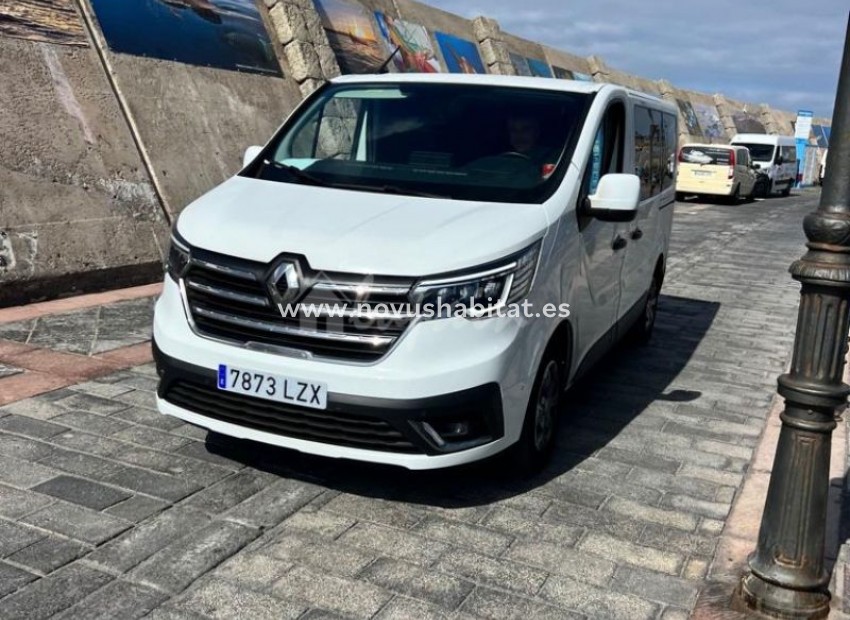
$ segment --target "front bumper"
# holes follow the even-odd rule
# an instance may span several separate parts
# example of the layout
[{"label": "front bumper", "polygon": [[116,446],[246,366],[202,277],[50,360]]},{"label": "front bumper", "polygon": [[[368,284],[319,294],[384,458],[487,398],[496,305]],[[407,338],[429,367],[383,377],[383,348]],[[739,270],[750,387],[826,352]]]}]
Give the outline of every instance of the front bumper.
[{"label": "front bumper", "polygon": [[[190,329],[176,285],[167,278],[163,294],[158,302],[154,322],[154,352],[161,380],[157,404],[161,412],[226,435],[248,439],[322,456],[397,465],[411,469],[434,469],[480,460],[504,450],[519,438],[531,381],[524,374],[533,362],[522,363],[523,355],[535,355],[533,348],[526,350],[519,323],[463,325],[450,326],[451,319],[419,325],[387,358],[374,365],[339,364],[292,358],[244,348],[200,337]],[[222,392],[217,389],[217,366],[222,362],[264,373],[303,377],[328,384],[328,410],[318,411]],[[467,424],[467,433],[444,432],[448,425]],[[435,335],[434,329],[449,330]]]}]

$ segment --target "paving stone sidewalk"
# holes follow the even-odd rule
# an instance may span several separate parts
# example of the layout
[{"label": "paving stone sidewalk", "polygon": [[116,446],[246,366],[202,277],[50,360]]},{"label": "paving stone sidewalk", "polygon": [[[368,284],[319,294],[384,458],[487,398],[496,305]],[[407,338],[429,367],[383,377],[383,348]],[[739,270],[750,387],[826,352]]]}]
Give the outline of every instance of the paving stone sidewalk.
[{"label": "paving stone sidewalk", "polygon": [[[150,618],[160,620],[216,618],[612,618],[673,620],[688,617],[704,583],[730,508],[751,459],[792,344],[799,291],[786,269],[803,251],[802,217],[815,206],[816,193],[737,206],[677,205],[674,237],[655,338],[646,349],[619,348],[569,398],[555,462],[535,480],[519,481],[498,461],[446,472],[414,473],[383,467],[331,461],[223,438],[159,415],[154,409],[155,371],[149,363],[0,407],[0,618]],[[126,338],[103,317],[127,315],[100,311],[100,328],[110,335],[97,341],[56,337],[65,328],[30,326],[29,341],[44,332],[43,345],[92,352],[100,343]],[[143,336],[140,312],[123,327],[130,340]],[[67,318],[41,320],[43,325],[69,326]],[[6,325],[0,338],[22,338]]]}]

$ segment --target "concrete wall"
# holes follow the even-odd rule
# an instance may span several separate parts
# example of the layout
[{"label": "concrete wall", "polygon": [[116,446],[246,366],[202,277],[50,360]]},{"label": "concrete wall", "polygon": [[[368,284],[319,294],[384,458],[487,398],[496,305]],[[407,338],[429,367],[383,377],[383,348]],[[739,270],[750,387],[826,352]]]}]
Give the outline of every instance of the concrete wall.
[{"label": "concrete wall", "polygon": [[[299,100],[341,72],[313,0],[257,0],[285,77],[271,77],[114,53],[107,46],[89,0],[74,3],[86,41],[77,37],[75,46],[27,41],[0,35],[0,306],[86,290],[152,281],[161,277],[161,264],[170,222],[184,206],[238,170],[245,147],[265,142]],[[631,75],[609,66],[599,57],[585,58],[504,32],[496,21],[482,16],[472,21],[413,0],[360,0],[365,8],[424,25],[444,71],[447,65],[433,36],[438,30],[475,42],[488,72],[514,75],[510,54],[545,60],[548,64],[660,96],[677,103],[716,105],[725,133],[714,141],[725,141],[737,132],[732,119],[735,112],[747,108],[773,133],[791,134],[795,113],[709,94],[683,90],[668,82]],[[680,111],[680,142],[706,139],[690,133]],[[828,119],[815,119],[816,123],[829,125]]]},{"label": "concrete wall", "polygon": [[126,283],[148,281],[160,272],[161,254],[169,230],[135,145],[93,48],[54,45],[4,37],[0,42],[0,306],[111,284],[117,278]]},{"label": "concrete wall", "polygon": [[144,145],[154,165],[154,171],[170,210],[177,213],[190,202],[238,171],[246,147],[265,143],[302,97],[293,83],[284,79],[110,53],[118,87],[126,99]]}]

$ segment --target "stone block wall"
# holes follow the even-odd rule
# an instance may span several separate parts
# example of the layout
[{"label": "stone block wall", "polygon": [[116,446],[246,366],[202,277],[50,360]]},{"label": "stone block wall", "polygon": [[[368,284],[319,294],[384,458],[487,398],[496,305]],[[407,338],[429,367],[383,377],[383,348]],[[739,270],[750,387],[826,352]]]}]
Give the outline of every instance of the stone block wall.
[{"label": "stone block wall", "polygon": [[[29,41],[0,34],[0,306],[159,279],[171,223],[183,207],[239,170],[245,147],[265,142],[300,101],[342,71],[314,0],[256,0],[284,77],[231,71],[119,53],[108,47],[90,0],[65,0],[81,20],[73,45]],[[538,59],[554,67],[661,96],[680,107],[680,141],[726,141],[736,133],[734,114],[746,109],[771,132],[791,135],[796,113],[716,95],[683,90],[666,81],[630,75],[607,65],[602,57],[583,57],[504,32],[497,20],[484,16],[469,20],[414,0],[359,0],[370,16],[376,11],[425,27],[443,71],[448,66],[433,33],[441,32],[470,41],[477,47],[487,73],[516,75],[516,58]],[[689,133],[682,105],[715,106],[723,131],[712,139]],[[350,123],[341,113],[337,125],[341,137]],[[333,135],[322,138],[327,149],[335,148]],[[815,123],[829,125],[829,119],[815,119]]]}]

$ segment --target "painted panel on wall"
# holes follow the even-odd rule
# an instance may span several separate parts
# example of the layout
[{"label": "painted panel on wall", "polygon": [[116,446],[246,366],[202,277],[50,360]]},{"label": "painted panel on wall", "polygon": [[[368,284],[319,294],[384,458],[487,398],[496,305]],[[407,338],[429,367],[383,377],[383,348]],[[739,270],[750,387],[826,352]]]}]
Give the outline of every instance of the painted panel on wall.
[{"label": "painted panel on wall", "polygon": [[113,52],[164,59],[194,65],[281,76],[281,69],[258,9],[252,0],[91,0],[108,45]]},{"label": "painted panel on wall", "polygon": [[573,74],[575,80],[582,81],[590,82],[594,81],[592,75],[574,71]]},{"label": "painted panel on wall", "polygon": [[320,16],[330,43],[335,53],[342,73],[367,74],[375,73],[385,61],[388,55],[376,32],[372,15],[364,6],[354,0],[316,0],[315,4]]},{"label": "painted panel on wall", "polygon": [[511,52],[509,52],[511,62],[518,76],[531,76],[532,72],[527,59],[521,55]]},{"label": "painted panel on wall", "polygon": [[429,35],[424,26],[388,16],[380,12],[375,13],[380,33],[388,56],[398,49],[397,53],[393,56],[393,64],[398,72],[425,73],[437,73],[442,71]]},{"label": "painted panel on wall", "polygon": [[550,78],[554,76],[547,62],[541,60],[528,58],[527,60],[532,76],[539,77],[546,77]]},{"label": "painted panel on wall", "polygon": [[829,148],[829,129],[831,128],[818,124],[813,124],[812,129],[813,134],[817,142],[817,146],[821,148]]},{"label": "painted panel on wall", "polygon": [[716,106],[707,104],[696,103],[692,105],[695,112],[704,136],[709,139],[727,139],[726,132],[721,120]]},{"label": "painted panel on wall", "polygon": [[552,65],[552,69],[555,77],[559,79],[563,79],[572,80],[576,79],[573,72],[567,69],[557,66]]},{"label": "painted panel on wall", "polygon": [[767,133],[765,127],[755,114],[752,113],[745,110],[740,110],[733,113],[733,121],[738,133]]},{"label": "painted panel on wall", "polygon": [[696,114],[692,105],[689,101],[681,99],[676,99],[678,106],[685,120],[688,135],[702,137],[703,133]]},{"label": "painted panel on wall", "polygon": [[47,43],[80,46],[88,46],[88,39],[80,18],[70,0],[3,0],[0,4],[0,35]]},{"label": "painted panel on wall", "polygon": [[485,74],[486,71],[476,45],[471,41],[438,31],[435,35],[449,72],[455,73],[480,74]]}]

